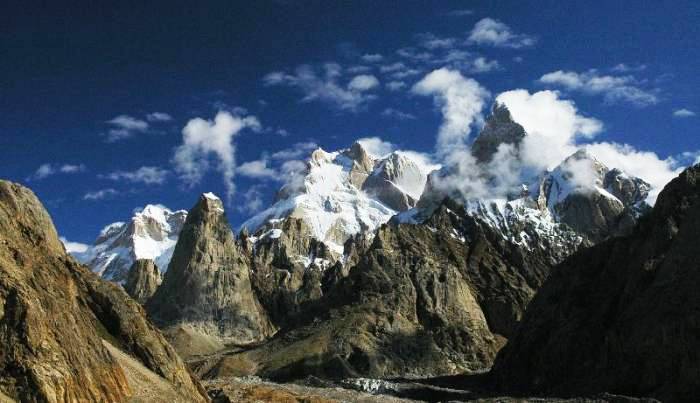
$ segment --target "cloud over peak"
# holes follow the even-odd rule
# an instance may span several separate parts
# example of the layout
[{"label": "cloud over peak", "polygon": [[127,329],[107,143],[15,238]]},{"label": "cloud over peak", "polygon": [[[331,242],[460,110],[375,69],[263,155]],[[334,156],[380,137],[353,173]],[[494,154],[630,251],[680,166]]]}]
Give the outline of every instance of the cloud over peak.
[{"label": "cloud over peak", "polygon": [[430,73],[412,87],[412,92],[419,95],[432,96],[436,105],[441,108],[443,122],[439,130],[437,141],[437,154],[448,154],[456,148],[464,148],[473,126],[480,125],[483,121],[482,111],[485,104],[490,95],[489,91],[482,87],[479,83],[472,79],[464,77],[459,71],[442,68]]},{"label": "cloud over peak", "polygon": [[236,166],[234,137],[245,129],[260,131],[262,126],[255,116],[237,116],[225,111],[219,111],[213,121],[200,118],[191,119],[182,130],[183,144],[176,148],[172,161],[179,176],[188,186],[193,186],[200,182],[205,173],[211,169],[213,159],[216,163],[213,168],[222,175],[228,200],[230,201],[235,191],[235,185],[233,181]]}]

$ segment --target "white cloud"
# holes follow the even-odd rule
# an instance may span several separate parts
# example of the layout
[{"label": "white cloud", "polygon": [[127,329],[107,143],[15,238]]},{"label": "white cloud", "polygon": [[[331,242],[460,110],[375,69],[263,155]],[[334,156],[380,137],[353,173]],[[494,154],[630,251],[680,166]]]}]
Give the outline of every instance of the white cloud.
[{"label": "white cloud", "polygon": [[143,166],[133,171],[116,171],[105,175],[101,175],[101,177],[115,181],[124,180],[130,182],[151,185],[161,184],[165,182],[169,173],[167,170],[158,167],[148,166]]},{"label": "white cloud", "polygon": [[352,91],[361,92],[367,91],[376,87],[379,86],[379,80],[375,76],[371,75],[358,75],[351,80],[348,84],[348,90]]},{"label": "white cloud", "polygon": [[497,47],[520,48],[533,46],[537,40],[532,36],[523,34],[517,34],[513,32],[509,26],[497,20],[490,18],[483,18],[475,24],[469,35],[468,40],[473,43],[481,45],[488,45]]},{"label": "white cloud", "polygon": [[684,108],[680,109],[678,109],[673,111],[673,116],[679,118],[693,117],[697,115],[694,111]]},{"label": "white cloud", "polygon": [[387,83],[386,86],[389,90],[393,91],[397,91],[406,87],[407,84],[402,81],[394,80]]},{"label": "white cloud", "polygon": [[539,79],[540,83],[559,86],[568,90],[579,91],[585,94],[594,95],[602,95],[607,103],[613,103],[625,102],[640,107],[652,105],[658,103],[658,97],[653,93],[640,88],[636,84],[636,80],[631,76],[619,76],[601,75],[595,70],[591,70],[581,73],[558,70],[544,75]]},{"label": "white cloud", "polygon": [[655,152],[637,150],[630,145],[603,142],[585,145],[585,148],[598,159],[609,167],[616,167],[631,175],[636,176],[648,182],[652,185],[652,190],[647,200],[650,204],[654,204],[658,195],[665,185],[683,170],[673,158],[660,159]]},{"label": "white cloud", "polygon": [[546,90],[530,94],[527,90],[519,89],[505,92],[498,95],[496,101],[507,106],[514,120],[523,126],[528,134],[523,141],[522,148],[522,159],[525,164],[540,169],[551,169],[576,150],[575,141],[581,138],[591,138],[603,129],[603,123],[596,119],[581,116],[572,101],[560,99],[558,93]]},{"label": "white cloud", "polygon": [[501,68],[500,64],[495,60],[489,60],[484,57],[477,57],[473,62],[471,70],[476,73],[480,73],[493,71],[498,70]]},{"label": "white cloud", "polygon": [[77,242],[73,242],[69,241],[64,237],[59,237],[60,240],[63,244],[66,249],[67,252],[72,254],[75,253],[82,253],[86,252],[89,246],[89,245]]},{"label": "white cloud", "polygon": [[66,174],[73,174],[83,172],[87,170],[85,164],[54,164],[46,163],[39,166],[33,175],[27,178],[28,181],[33,180],[40,180],[59,173]]},{"label": "white cloud", "polygon": [[433,50],[434,49],[448,49],[453,48],[457,44],[457,40],[454,38],[447,38],[439,37],[431,33],[418,34],[417,36],[420,46]]},{"label": "white cloud", "polygon": [[629,65],[624,63],[620,63],[611,68],[612,71],[624,73],[629,72],[644,71],[647,67],[647,66],[643,64],[633,65]]},{"label": "white cloud", "polygon": [[93,201],[100,200],[117,195],[119,193],[115,189],[111,188],[107,188],[99,190],[87,192],[83,197],[83,200],[89,200]]},{"label": "white cloud", "polygon": [[268,179],[275,179],[277,175],[276,171],[268,166],[268,159],[260,159],[246,162],[240,165],[236,170],[237,173],[244,176],[252,178],[261,179],[265,178]]},{"label": "white cloud", "polygon": [[318,148],[318,146],[315,142],[311,141],[301,142],[295,144],[291,147],[287,149],[281,150],[271,154],[270,158],[277,160],[287,160],[296,159],[305,156],[314,150]]},{"label": "white cloud", "polygon": [[187,185],[192,186],[200,182],[203,176],[210,168],[210,160],[213,156],[218,164],[213,168],[222,174],[229,202],[234,193],[235,187],[233,180],[235,173],[235,145],[232,139],[243,130],[247,128],[258,132],[261,126],[257,118],[253,116],[240,117],[222,111],[217,113],[213,121],[200,118],[191,119],[182,130],[183,138],[183,144],[176,148],[172,161],[180,177]]},{"label": "white cloud", "polygon": [[368,153],[375,156],[379,157],[384,156],[391,153],[396,148],[394,144],[387,142],[383,140],[378,137],[365,137],[357,140]]},{"label": "white cloud", "polygon": [[380,62],[385,58],[380,54],[365,54],[361,56],[362,60],[369,63],[375,63]]},{"label": "white cloud", "polygon": [[170,121],[172,120],[172,116],[166,113],[160,112],[154,112],[147,115],[146,114],[146,118],[148,121],[155,122],[161,122]]},{"label": "white cloud", "polygon": [[435,102],[441,109],[443,116],[443,122],[438,134],[437,145],[438,155],[446,155],[458,149],[466,148],[466,143],[473,126],[483,123],[482,110],[489,96],[489,92],[473,79],[463,77],[458,71],[443,68],[431,72],[413,86],[412,91],[417,94],[427,96],[433,96]]},{"label": "white cloud", "polygon": [[395,118],[399,120],[412,120],[417,118],[413,115],[413,114],[405,112],[392,108],[387,108],[382,111],[381,115],[385,117]]},{"label": "white cloud", "polygon": [[133,136],[134,134],[146,132],[149,128],[149,124],[145,121],[128,115],[120,115],[106,122],[112,126],[112,128],[108,130],[106,134],[108,142],[114,142],[126,139]]},{"label": "white cloud", "polygon": [[264,85],[269,86],[283,85],[300,89],[304,94],[302,102],[320,101],[328,103],[342,110],[351,111],[356,111],[364,105],[377,97],[365,91],[373,87],[366,87],[372,84],[371,76],[360,76],[353,78],[359,80],[344,88],[339,81],[342,75],[342,67],[335,63],[325,63],[322,68],[321,74],[315,69],[308,65],[303,65],[297,68],[293,74],[282,72],[275,72],[267,74],[263,79]]}]

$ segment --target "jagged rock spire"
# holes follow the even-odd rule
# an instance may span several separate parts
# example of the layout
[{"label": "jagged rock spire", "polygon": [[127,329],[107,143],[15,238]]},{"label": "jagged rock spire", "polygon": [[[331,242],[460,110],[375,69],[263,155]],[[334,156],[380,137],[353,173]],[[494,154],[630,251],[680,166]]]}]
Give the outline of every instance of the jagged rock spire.
[{"label": "jagged rock spire", "polygon": [[512,117],[506,105],[497,102],[493,104],[491,116],[486,120],[486,124],[481,132],[474,142],[471,147],[472,153],[478,162],[484,163],[489,161],[496,152],[500,144],[511,144],[518,145],[526,134],[523,127],[512,119]]},{"label": "jagged rock spire", "polygon": [[210,193],[204,193],[190,211],[179,237],[169,268],[164,277],[163,282],[147,305],[147,310],[154,320],[165,328],[177,325],[188,325],[198,333],[207,337],[212,337],[226,343],[245,344],[262,340],[271,333],[271,325],[252,290],[249,275],[250,262],[236,243],[225,214],[222,200]]}]

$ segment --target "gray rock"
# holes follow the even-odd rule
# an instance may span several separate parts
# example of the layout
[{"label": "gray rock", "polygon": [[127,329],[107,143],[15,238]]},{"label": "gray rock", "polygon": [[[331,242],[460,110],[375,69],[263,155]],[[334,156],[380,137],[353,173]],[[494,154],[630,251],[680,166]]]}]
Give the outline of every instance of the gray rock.
[{"label": "gray rock", "polygon": [[124,287],[125,291],[134,299],[143,304],[154,294],[157,288],[162,282],[161,274],[158,268],[152,260],[148,259],[137,259],[130,269]]},{"label": "gray rock", "polygon": [[180,235],[168,270],[160,287],[146,305],[148,313],[159,326],[166,328],[179,325],[193,328],[208,339],[212,337],[231,344],[247,344],[261,341],[273,333],[273,329],[252,288],[249,273],[251,264],[242,248],[236,243],[225,214],[221,200],[210,194],[204,194],[190,211]]}]

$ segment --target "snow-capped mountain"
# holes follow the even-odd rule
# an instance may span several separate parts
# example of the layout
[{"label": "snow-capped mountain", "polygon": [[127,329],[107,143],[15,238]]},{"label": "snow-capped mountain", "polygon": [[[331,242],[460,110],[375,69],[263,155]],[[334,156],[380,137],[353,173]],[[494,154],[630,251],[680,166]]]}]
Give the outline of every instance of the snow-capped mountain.
[{"label": "snow-capped mountain", "polygon": [[399,211],[404,211],[415,206],[425,186],[428,174],[432,167],[427,166],[407,153],[396,151],[384,156],[369,154],[359,141],[347,149],[334,152],[327,152],[319,148],[312,153],[303,176],[296,183],[288,184],[279,192],[277,201],[270,207],[246,221],[242,226],[257,237],[280,236],[279,229],[281,221],[289,217],[301,220],[309,228],[311,236],[324,243],[335,253],[342,254],[344,242],[357,233],[372,233],[377,227],[386,222]]},{"label": "snow-capped mountain", "polygon": [[128,271],[136,259],[150,259],[154,261],[161,272],[166,271],[181,229],[187,216],[187,210],[172,211],[163,205],[148,205],[136,212],[129,222],[117,222],[107,225],[100,233],[93,245],[89,247],[87,251],[76,256],[81,261],[89,266],[94,272],[111,281],[122,282],[126,280]]},{"label": "snow-capped mountain", "polygon": [[[471,198],[452,188],[441,187],[440,183],[453,174],[448,167],[431,173],[425,191],[416,207],[399,214],[396,218],[397,222],[420,223],[427,219],[446,197],[453,199],[464,206],[466,213],[497,230],[504,239],[527,248],[536,247],[549,250],[555,261],[561,260],[577,249],[581,244],[590,245],[612,236],[625,233],[631,229],[639,216],[650,207],[645,201],[650,191],[650,185],[641,179],[631,176],[616,168],[609,168],[588,152],[582,149],[572,154],[551,171],[546,171],[522,182],[518,190],[514,189],[506,196]],[[520,125],[513,121],[506,106],[496,104],[482,132],[476,139],[471,152],[480,164],[476,168],[485,168],[501,143],[517,146],[526,134]],[[481,175],[487,178],[493,174],[487,170]]]}]

